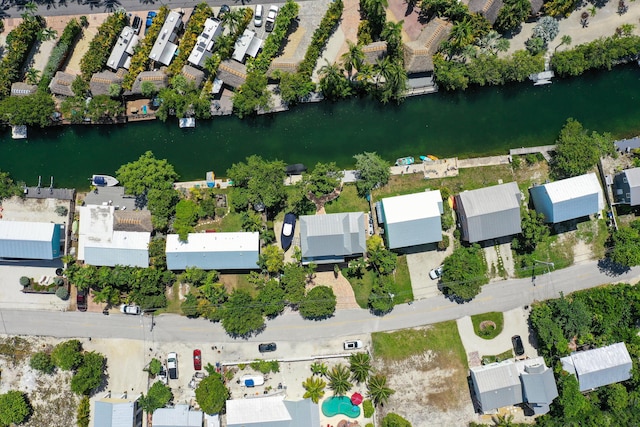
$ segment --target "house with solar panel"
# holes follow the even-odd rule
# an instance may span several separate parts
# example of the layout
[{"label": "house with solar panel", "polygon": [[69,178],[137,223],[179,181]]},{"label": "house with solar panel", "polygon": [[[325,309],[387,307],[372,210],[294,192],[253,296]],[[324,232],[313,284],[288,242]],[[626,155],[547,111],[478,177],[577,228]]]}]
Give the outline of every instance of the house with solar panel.
[{"label": "house with solar panel", "polygon": [[61,256],[61,247],[63,243],[60,239],[64,237],[61,231],[63,225],[47,222],[34,222],[12,221],[4,220],[0,222],[0,258],[26,259],[41,260],[54,260]]},{"label": "house with solar panel", "polygon": [[121,32],[116,43],[113,48],[109,57],[106,65],[113,70],[116,71],[120,68],[129,69],[131,58],[134,52],[135,47],[139,44],[139,38],[134,29],[129,26],[125,26]]},{"label": "house with solar panel", "polygon": [[640,168],[632,168],[624,170],[616,175],[614,178],[613,185],[614,199],[616,203],[625,204],[631,206],[636,206],[640,205]]},{"label": "house with solar panel", "polygon": [[149,58],[164,65],[169,65],[174,57],[178,47],[176,43],[177,35],[182,28],[183,24],[181,14],[175,11],[170,11],[149,54]]},{"label": "house with solar panel", "polygon": [[581,392],[592,390],[604,386],[624,381],[631,378],[632,361],[628,351],[624,342],[620,342],[608,346],[584,351],[575,352],[570,355],[560,359],[563,369],[576,377],[579,384],[579,388]]},{"label": "house with solar panel", "polygon": [[389,249],[395,249],[427,244],[438,242],[442,240],[442,225],[441,216],[443,212],[443,200],[439,190],[410,194],[381,199],[381,216],[380,220],[384,225],[386,242]]},{"label": "house with solar panel", "polygon": [[312,215],[300,216],[300,243],[302,255],[302,263],[306,265],[310,263],[321,264],[339,263],[351,258],[362,256],[366,251],[366,223],[364,213],[360,212],[353,212],[349,213],[340,213],[321,215]]},{"label": "house with solar panel", "polygon": [[462,240],[472,243],[508,237],[521,233],[521,204],[522,196],[516,182],[512,182],[474,190],[464,191],[455,197],[455,207],[461,232]]},{"label": "house with solar panel", "polygon": [[204,29],[198,37],[195,45],[188,58],[188,62],[197,67],[203,67],[207,59],[212,56],[212,50],[216,40],[222,35],[224,28],[219,20],[212,18],[207,18],[204,25]]},{"label": "house with solar panel", "polygon": [[205,270],[253,270],[258,268],[260,251],[259,232],[218,232],[216,233],[189,233],[186,241],[181,241],[178,234],[168,234],[166,240],[166,261],[168,270],[184,270],[193,267]]},{"label": "house with solar panel", "polygon": [[604,195],[599,180],[595,173],[586,174],[532,187],[529,190],[536,212],[544,214],[545,222],[553,224],[584,217],[601,212],[604,208]]}]

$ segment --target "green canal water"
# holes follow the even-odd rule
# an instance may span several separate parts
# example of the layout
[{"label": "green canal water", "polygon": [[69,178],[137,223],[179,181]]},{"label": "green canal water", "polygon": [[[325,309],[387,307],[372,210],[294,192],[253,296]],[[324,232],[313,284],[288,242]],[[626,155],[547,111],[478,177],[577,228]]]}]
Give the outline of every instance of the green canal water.
[{"label": "green canal water", "polygon": [[503,154],[514,147],[552,144],[565,120],[573,116],[591,130],[612,132],[617,138],[640,133],[640,68],[625,65],[610,72],[594,72],[576,79],[556,80],[550,86],[534,87],[528,83],[496,88],[478,88],[456,93],[446,93],[410,98],[400,106],[379,104],[373,101],[356,99],[337,103],[322,103],[295,107],[292,111],[242,120],[230,116],[199,122],[196,129],[178,129],[177,119],[165,124],[159,121],[129,124],[125,126],[68,126],[42,130],[30,129],[28,141],[12,141],[7,131],[0,145],[0,169],[11,172],[15,179],[35,185],[40,174],[47,186],[52,174],[57,187],[70,186],[85,188],[92,173],[113,174],[120,165],[138,158],[145,150],[152,150],[158,158],[166,158],[173,164],[183,180],[203,179],[209,169],[223,176],[229,166],[254,153],[269,159],[279,158],[287,163],[303,163],[311,167],[318,161],[334,161],[341,167],[353,166],[353,154],[374,150],[391,162],[399,157],[426,155],[466,157],[476,155]]}]

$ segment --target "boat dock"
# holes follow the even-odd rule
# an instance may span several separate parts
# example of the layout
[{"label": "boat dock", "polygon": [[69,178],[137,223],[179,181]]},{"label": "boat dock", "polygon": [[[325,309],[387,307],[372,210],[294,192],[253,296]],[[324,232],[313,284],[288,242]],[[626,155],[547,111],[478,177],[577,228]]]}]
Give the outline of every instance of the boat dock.
[{"label": "boat dock", "polygon": [[530,147],[525,147],[513,149],[509,150],[509,156],[520,155],[524,155],[528,154],[541,153],[547,162],[551,162],[551,156],[548,152],[555,151],[557,145],[548,145],[544,146]]}]

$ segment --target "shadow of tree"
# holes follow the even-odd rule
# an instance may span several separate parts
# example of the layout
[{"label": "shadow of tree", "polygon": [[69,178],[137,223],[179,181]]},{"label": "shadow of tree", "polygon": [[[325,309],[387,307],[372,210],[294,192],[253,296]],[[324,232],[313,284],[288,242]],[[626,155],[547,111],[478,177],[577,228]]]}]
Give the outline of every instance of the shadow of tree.
[{"label": "shadow of tree", "polygon": [[121,7],[121,4],[119,0],[105,0],[104,4],[105,10],[105,11],[109,12],[113,12],[120,7]]},{"label": "shadow of tree", "polygon": [[631,270],[630,267],[619,264],[614,262],[609,258],[605,258],[598,261],[598,267],[599,271],[605,274],[610,277],[614,277],[619,276],[628,272]]}]

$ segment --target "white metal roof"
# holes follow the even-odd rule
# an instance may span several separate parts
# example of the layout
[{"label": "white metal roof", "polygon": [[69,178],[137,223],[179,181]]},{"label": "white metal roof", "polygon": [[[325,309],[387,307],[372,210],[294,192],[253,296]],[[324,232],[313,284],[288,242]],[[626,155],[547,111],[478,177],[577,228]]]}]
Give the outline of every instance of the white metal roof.
[{"label": "white metal roof", "polygon": [[202,64],[203,58],[211,55],[210,51],[212,47],[212,42],[216,40],[222,33],[223,28],[217,19],[208,18],[205,22],[203,31],[198,37],[193,49],[187,61],[197,66]]},{"label": "white metal roof", "polygon": [[441,215],[442,197],[439,190],[410,194],[386,198],[381,201],[384,206],[385,221],[388,223],[393,223],[410,221],[427,218],[437,217]]},{"label": "white metal roof", "polygon": [[229,400],[226,401],[227,421],[227,426],[232,426],[256,423],[264,423],[282,421],[290,421],[293,420],[285,405],[282,397],[266,397],[262,398],[245,399]]},{"label": "white metal roof", "polygon": [[591,173],[582,175],[553,182],[544,184],[550,199],[554,203],[579,198],[587,195],[600,194],[599,199],[602,199],[602,192],[600,184],[595,173]]},{"label": "white metal roof", "polygon": [[624,342],[620,342],[605,347],[574,353],[571,356],[575,370],[578,376],[607,369],[613,367],[619,366],[632,363],[631,359]]},{"label": "white metal roof", "polygon": [[103,240],[93,240],[89,237],[85,242],[85,247],[93,247],[119,249],[130,249],[147,250],[151,236],[150,232],[115,231],[114,231],[111,238]]},{"label": "white metal roof", "polygon": [[[236,40],[233,53],[232,58],[239,62],[243,62],[246,54],[250,53],[249,50],[256,35],[254,31],[247,29],[246,28],[242,35]],[[255,53],[251,56],[255,56],[256,51],[255,49]]]},{"label": "white metal roof", "polygon": [[4,221],[0,221],[0,240],[15,240],[30,241],[51,242],[54,232],[54,230],[57,224],[41,222],[32,222],[10,221],[2,220]]},{"label": "white metal roof", "polygon": [[175,36],[174,32],[176,28],[180,26],[182,22],[181,15],[174,11],[170,11],[163,25],[155,42],[149,55],[149,58],[167,65],[170,63],[174,53],[178,47],[172,42]]},{"label": "white metal roof", "polygon": [[476,385],[480,393],[487,392],[509,387],[521,386],[518,369],[511,359],[502,362],[479,366],[470,368],[470,369],[474,374]]},{"label": "white metal roof", "polygon": [[112,69],[116,70],[124,65],[126,61],[125,56],[129,56],[133,54],[133,48],[138,42],[138,38],[135,34],[135,31],[129,26],[125,26],[121,32],[115,45],[107,61],[107,66]]},{"label": "white metal roof", "polygon": [[179,252],[224,252],[247,251],[256,251],[259,247],[259,232],[222,232],[220,233],[189,233],[187,242],[180,242],[178,234],[167,234],[166,253]]},{"label": "white metal roof", "polygon": [[79,213],[79,228],[78,251],[78,260],[85,260],[84,250],[85,244],[90,241],[95,246],[101,242],[110,240],[113,233],[113,220],[115,207],[111,206],[91,205],[87,206],[81,206],[76,208]]}]

